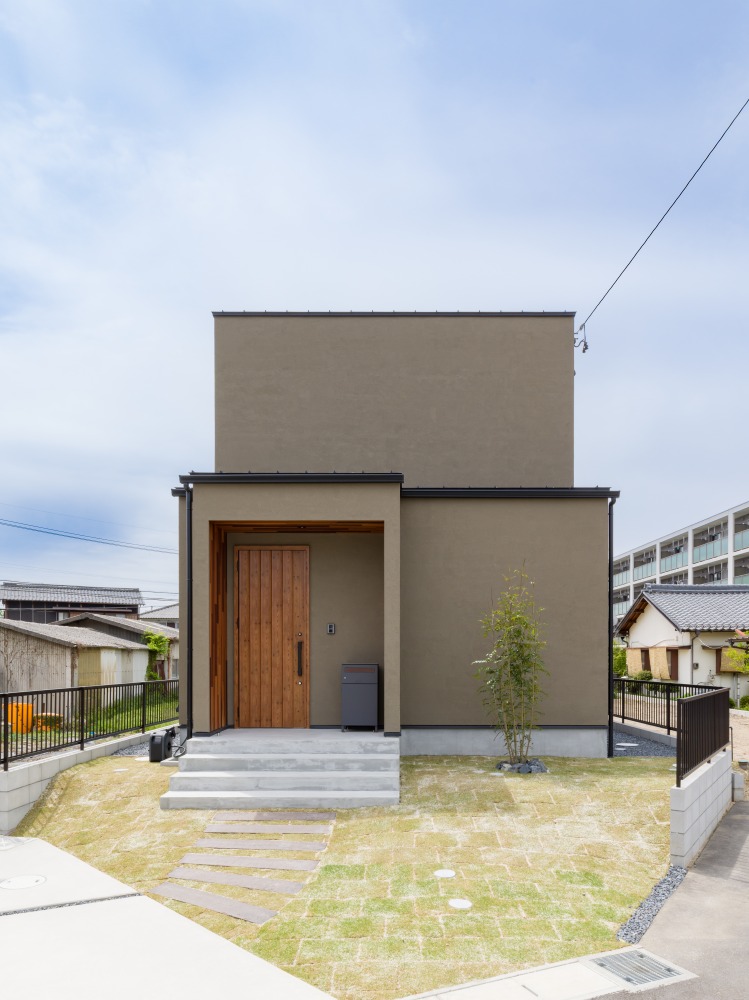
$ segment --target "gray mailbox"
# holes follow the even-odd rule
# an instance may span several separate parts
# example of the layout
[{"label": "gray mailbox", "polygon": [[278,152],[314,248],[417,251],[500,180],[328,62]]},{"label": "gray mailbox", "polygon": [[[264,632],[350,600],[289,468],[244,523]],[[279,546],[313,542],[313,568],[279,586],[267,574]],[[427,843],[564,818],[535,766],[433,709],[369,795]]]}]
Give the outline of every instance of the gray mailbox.
[{"label": "gray mailbox", "polygon": [[342,664],[341,683],[341,730],[351,727],[370,727],[376,731],[378,720],[378,686],[379,664],[350,664]]}]

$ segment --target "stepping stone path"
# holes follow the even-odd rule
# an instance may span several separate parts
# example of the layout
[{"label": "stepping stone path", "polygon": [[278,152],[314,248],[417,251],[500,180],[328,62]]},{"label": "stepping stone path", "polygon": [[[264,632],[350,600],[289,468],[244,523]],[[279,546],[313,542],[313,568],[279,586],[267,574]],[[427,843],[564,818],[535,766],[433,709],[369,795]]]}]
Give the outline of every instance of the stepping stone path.
[{"label": "stepping stone path", "polygon": [[[253,902],[253,894],[259,892],[293,896],[303,888],[300,873],[312,873],[319,863],[317,858],[297,859],[250,854],[188,853],[169,875],[169,880],[152,890],[154,894],[261,925],[278,912]],[[212,838],[198,840],[195,846],[206,851],[281,852],[308,852],[315,856],[326,849],[335,819],[335,812],[312,812],[308,810],[286,811],[241,811],[216,813],[206,827],[206,833],[220,835]],[[245,891],[242,899],[188,886],[184,882],[239,888]],[[247,868],[255,871],[294,872],[296,879],[248,874]],[[315,840],[292,839],[302,835],[318,835]],[[234,871],[212,871],[211,868],[230,868]],[[274,839],[261,839],[263,834],[272,835]]]}]

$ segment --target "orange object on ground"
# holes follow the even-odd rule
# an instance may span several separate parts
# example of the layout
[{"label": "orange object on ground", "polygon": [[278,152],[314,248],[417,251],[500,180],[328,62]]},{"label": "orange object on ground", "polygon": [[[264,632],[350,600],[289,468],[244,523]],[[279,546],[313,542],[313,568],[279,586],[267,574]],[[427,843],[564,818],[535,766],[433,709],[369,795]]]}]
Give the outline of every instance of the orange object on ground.
[{"label": "orange object on ground", "polygon": [[9,721],[11,727],[14,733],[25,733],[29,732],[32,726],[33,710],[33,705],[26,703],[10,703],[7,708]]}]

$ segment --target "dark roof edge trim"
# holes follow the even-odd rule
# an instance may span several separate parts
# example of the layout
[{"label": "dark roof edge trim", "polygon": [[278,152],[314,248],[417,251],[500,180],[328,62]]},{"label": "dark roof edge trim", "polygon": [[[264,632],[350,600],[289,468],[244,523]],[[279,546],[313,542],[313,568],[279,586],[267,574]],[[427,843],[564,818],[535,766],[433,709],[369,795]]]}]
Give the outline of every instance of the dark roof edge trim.
[{"label": "dark roof edge trim", "polygon": [[463,317],[490,317],[567,318],[576,316],[576,311],[437,311],[346,311],[212,311],[213,318],[224,317],[290,317],[363,318],[368,317],[380,318],[384,317],[397,318],[414,317],[418,318]]},{"label": "dark roof edge trim", "polygon": [[464,488],[431,488],[422,487],[418,488],[402,488],[401,496],[406,499],[539,499],[558,498],[585,499],[618,498],[621,492],[605,487],[560,487],[476,488],[472,487]]},{"label": "dark roof edge trim", "polygon": [[186,494],[186,489],[182,487],[176,487],[171,489],[171,496],[176,497],[184,498]]},{"label": "dark roof edge trim", "polygon": [[311,483],[359,483],[363,484],[380,483],[388,483],[403,484],[404,474],[395,472],[385,473],[229,473],[201,473],[193,472],[179,477],[180,483],[185,484],[258,483],[300,484]]}]

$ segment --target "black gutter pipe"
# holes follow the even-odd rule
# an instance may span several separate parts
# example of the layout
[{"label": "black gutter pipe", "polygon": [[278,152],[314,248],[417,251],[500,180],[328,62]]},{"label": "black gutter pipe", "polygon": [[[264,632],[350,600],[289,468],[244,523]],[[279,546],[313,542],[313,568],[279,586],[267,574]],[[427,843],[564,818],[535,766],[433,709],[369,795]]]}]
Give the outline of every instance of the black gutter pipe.
[{"label": "black gutter pipe", "polygon": [[187,616],[187,739],[192,738],[194,721],[193,712],[193,580],[192,511],[193,492],[191,488],[185,488],[186,512],[186,560],[187,592],[186,598]]},{"label": "black gutter pipe", "polygon": [[613,651],[614,624],[613,619],[613,509],[616,502],[616,497],[612,496],[609,501],[608,514],[608,614],[609,621],[608,628],[608,705],[609,709],[607,757],[611,759],[614,755],[613,708],[614,698]]}]

